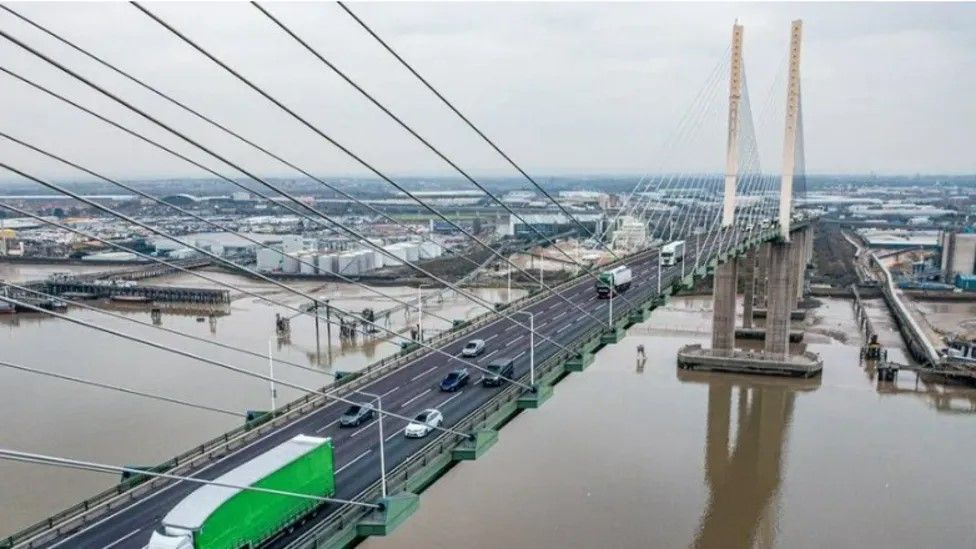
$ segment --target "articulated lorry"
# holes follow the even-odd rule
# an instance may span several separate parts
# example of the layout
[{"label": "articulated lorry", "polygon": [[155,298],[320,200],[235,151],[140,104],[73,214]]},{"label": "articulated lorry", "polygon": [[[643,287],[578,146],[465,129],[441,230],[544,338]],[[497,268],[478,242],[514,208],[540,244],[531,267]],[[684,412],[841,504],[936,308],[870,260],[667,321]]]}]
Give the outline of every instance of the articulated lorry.
[{"label": "articulated lorry", "polygon": [[[320,502],[314,499],[213,485],[203,485],[178,503],[162,520],[162,524],[152,535],[147,549],[233,549],[245,547],[255,548],[282,530],[304,519]],[[328,498],[335,493],[333,448],[331,439],[298,435],[215,479],[218,483],[237,486],[262,488]]]},{"label": "articulated lorry", "polygon": [[621,265],[609,271],[604,272],[599,275],[595,284],[598,297],[603,298],[608,298],[612,295],[618,295],[626,290],[630,287],[632,279],[632,273],[630,268],[625,265]]}]

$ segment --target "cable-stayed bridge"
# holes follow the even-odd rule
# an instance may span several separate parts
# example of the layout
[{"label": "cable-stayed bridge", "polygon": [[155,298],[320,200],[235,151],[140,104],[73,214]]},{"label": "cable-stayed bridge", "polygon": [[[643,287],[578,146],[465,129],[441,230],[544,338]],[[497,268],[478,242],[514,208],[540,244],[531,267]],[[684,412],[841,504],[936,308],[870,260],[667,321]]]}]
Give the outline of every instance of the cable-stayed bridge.
[{"label": "cable-stayed bridge", "polygon": [[[706,276],[715,276],[714,337],[710,349],[686,348],[678,359],[683,367],[811,376],[820,371],[815,358],[789,355],[789,319],[802,288],[810,240],[810,219],[794,211],[791,199],[804,180],[800,70],[801,23],[793,23],[788,58],[782,174],[766,175],[761,166],[743,59],[743,26],[735,24],[729,56],[716,67],[677,133],[678,140],[716,105],[728,104],[725,174],[717,178],[707,173],[658,175],[640,180],[603,235],[590,231],[348,7],[340,6],[482,140],[579,227],[579,235],[607,253],[609,264],[584,264],[530,224],[535,234],[579,268],[580,275],[560,284],[548,284],[457,223],[147,7],[134,3],[135,8],[311,132],[480,246],[491,250],[497,261],[538,284],[538,292],[499,307],[407,260],[408,267],[485,309],[483,315],[430,339],[419,335],[404,353],[316,387],[288,383],[121,330],[53,311],[37,311],[224,370],[301,390],[305,396],[149,470],[30,453],[27,449],[0,449],[0,459],[130,476],[130,480],[0,542],[9,547],[145,547],[171,510],[203,484],[246,492],[260,487],[228,485],[221,478],[299,435],[332,438],[335,492],[318,496],[284,491],[266,497],[315,499],[314,511],[284,518],[274,532],[254,542],[238,540],[237,546],[286,547],[340,547],[368,536],[389,534],[417,508],[419,493],[449,467],[460,461],[476,460],[497,441],[499,428],[520,411],[542,408],[561,378],[587,368],[600,347],[621,341],[628,327],[643,321],[672,294]],[[6,43],[84,85],[90,90],[205,155],[206,161],[194,159],[4,66],[4,75],[236,186],[241,186],[305,219],[388,254],[358,231],[295,197],[201,141],[39,49],[22,36],[0,29]],[[0,165],[9,172],[194,251],[220,265],[254,277],[292,294],[317,303],[317,297],[79,194],[17,166],[15,160],[1,160]],[[520,220],[522,215],[498,199],[485,186],[320,53],[266,7],[254,4],[261,14],[470,183]],[[242,143],[338,193],[344,191],[259,144],[5,6],[3,10],[37,32],[46,33]],[[750,323],[753,293],[764,288],[767,317],[764,352],[743,354],[734,349],[736,282],[745,277]],[[336,322],[314,308],[298,307],[143,253],[143,258],[324,322]],[[0,131],[4,139],[154,202],[158,199],[26,140]],[[403,428],[428,407],[440,410],[446,419],[425,438],[404,438]],[[350,405],[372,401],[378,416],[353,429],[340,429],[340,418]],[[455,368],[468,368],[472,383],[451,392],[438,391],[436,383]],[[481,356],[465,357],[460,351],[470,339],[484,340],[492,349]],[[339,312],[395,339],[404,337],[349,310]],[[491,360],[511,358],[515,368],[507,375],[486,369]],[[179,214],[244,237],[220,223],[171,205]],[[623,267],[631,274],[625,289],[607,274]],[[367,289],[410,310],[417,306],[373,288]],[[98,240],[97,236],[52,220],[53,227]],[[2,202],[0,206],[24,216],[40,216]],[[484,376],[500,377],[499,387],[479,383]],[[30,307],[8,295],[0,299]],[[118,249],[138,253],[118,244],[104,242]],[[671,244],[682,243],[677,257]],[[768,258],[756,266],[758,254]]]}]

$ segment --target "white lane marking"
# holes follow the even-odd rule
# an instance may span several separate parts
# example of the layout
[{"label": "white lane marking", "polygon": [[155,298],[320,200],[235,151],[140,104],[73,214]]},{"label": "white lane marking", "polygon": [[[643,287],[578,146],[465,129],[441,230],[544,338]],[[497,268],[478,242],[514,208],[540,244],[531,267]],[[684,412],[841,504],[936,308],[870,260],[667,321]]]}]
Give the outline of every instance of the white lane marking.
[{"label": "white lane marking", "polygon": [[565,311],[557,315],[551,319],[550,320],[550,321],[554,321],[569,313],[567,312],[569,311]]},{"label": "white lane marking", "polygon": [[524,352],[523,350],[522,352],[512,358],[513,361],[516,360],[526,354],[525,350]]},{"label": "white lane marking", "polygon": [[411,377],[411,381],[415,381],[438,368],[436,367],[438,366],[432,366],[432,367],[417,375],[412,378]]},{"label": "white lane marking", "polygon": [[567,323],[562,327],[557,330],[556,329],[556,333],[559,333],[569,328],[570,327],[574,324],[574,322],[570,322],[568,323]]},{"label": "white lane marking", "polygon": [[350,437],[354,437],[366,430],[377,423],[378,420],[373,420],[360,429],[354,432],[350,435]]},{"label": "white lane marking", "polygon": [[358,456],[335,471],[335,474],[337,474],[355,463],[370,453],[373,449],[368,449]]},{"label": "white lane marking", "polygon": [[511,324],[511,325],[504,329],[502,333],[507,332],[513,328],[517,327],[519,325],[513,324]]},{"label": "white lane marking", "polygon": [[396,391],[401,387],[399,386],[397,386],[382,394],[381,397],[385,397],[391,394]]},{"label": "white lane marking", "polygon": [[497,349],[484,356],[480,359],[477,362],[482,363],[486,360],[493,355],[498,352],[498,349]]},{"label": "white lane marking", "polygon": [[499,336],[498,335],[497,333],[489,337],[484,340],[485,342],[486,343]]},{"label": "white lane marking", "polygon": [[338,419],[320,428],[315,431],[316,433],[320,433],[325,430],[333,426],[339,422],[339,420]]},{"label": "white lane marking", "polygon": [[407,401],[402,404],[401,404],[400,408],[404,408],[405,407],[416,400],[422,397],[428,393],[433,389],[428,388],[428,389],[421,393],[413,397]]},{"label": "white lane marking", "polygon": [[388,442],[392,439],[401,434],[401,429],[396,429],[391,435],[385,438],[385,441]]},{"label": "white lane marking", "polygon": [[448,404],[450,402],[462,395],[464,391],[463,390],[461,391],[442,402],[437,406],[438,409],[442,408]]},{"label": "white lane marking", "polygon": [[103,549],[108,549],[117,545],[121,543],[140,532],[142,529],[138,529],[127,534],[113,542],[103,547]]},{"label": "white lane marking", "polygon": [[520,335],[509,342],[509,345],[513,345],[514,344],[518,341],[522,339],[524,336],[525,335]]}]

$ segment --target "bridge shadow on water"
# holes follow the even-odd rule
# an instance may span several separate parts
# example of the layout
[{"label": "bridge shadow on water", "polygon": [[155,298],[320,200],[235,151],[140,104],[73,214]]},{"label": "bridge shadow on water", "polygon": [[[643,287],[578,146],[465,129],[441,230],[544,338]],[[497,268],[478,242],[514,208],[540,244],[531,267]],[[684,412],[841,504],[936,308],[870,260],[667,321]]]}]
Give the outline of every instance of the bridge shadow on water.
[{"label": "bridge shadow on water", "polygon": [[816,391],[820,386],[820,378],[803,379],[760,378],[753,376],[719,375],[678,370],[677,375],[681,383],[702,383],[708,385],[708,409],[704,458],[704,474],[709,496],[690,547],[707,549],[722,548],[775,547],[779,507],[777,500],[782,477],[783,460],[794,411],[794,401],[798,392]]}]

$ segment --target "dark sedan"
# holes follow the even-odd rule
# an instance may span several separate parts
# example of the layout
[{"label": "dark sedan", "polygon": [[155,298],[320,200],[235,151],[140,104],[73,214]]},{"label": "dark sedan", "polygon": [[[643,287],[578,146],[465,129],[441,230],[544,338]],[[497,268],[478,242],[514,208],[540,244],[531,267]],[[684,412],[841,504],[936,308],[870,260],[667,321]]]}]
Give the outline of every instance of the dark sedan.
[{"label": "dark sedan", "polygon": [[444,378],[440,384],[440,391],[452,392],[457,390],[468,384],[470,376],[467,369],[458,369],[453,371],[452,371]]}]

